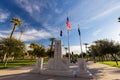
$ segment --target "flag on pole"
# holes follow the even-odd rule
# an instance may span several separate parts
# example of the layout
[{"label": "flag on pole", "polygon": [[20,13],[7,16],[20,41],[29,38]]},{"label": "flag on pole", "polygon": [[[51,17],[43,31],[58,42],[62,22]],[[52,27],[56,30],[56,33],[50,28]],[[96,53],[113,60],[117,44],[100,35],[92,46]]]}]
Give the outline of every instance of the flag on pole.
[{"label": "flag on pole", "polygon": [[62,37],[62,29],[60,32],[60,36]]},{"label": "flag on pole", "polygon": [[78,33],[80,37],[81,34],[80,29],[78,27]]},{"label": "flag on pole", "polygon": [[67,29],[70,30],[71,26],[70,25],[69,18],[67,16],[66,26],[67,24]]}]

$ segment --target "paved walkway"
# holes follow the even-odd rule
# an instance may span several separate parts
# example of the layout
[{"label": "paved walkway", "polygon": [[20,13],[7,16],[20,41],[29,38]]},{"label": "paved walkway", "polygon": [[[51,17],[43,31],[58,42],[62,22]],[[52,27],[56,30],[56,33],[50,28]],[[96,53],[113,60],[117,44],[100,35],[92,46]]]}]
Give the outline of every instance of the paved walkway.
[{"label": "paved walkway", "polygon": [[[79,78],[63,77],[51,76],[36,74],[29,73],[29,72],[32,68],[34,66],[26,66],[28,67],[23,67],[15,68],[0,70],[0,80],[89,80],[91,79],[83,78]],[[87,66],[89,69],[89,70],[93,75],[93,79],[90,80],[120,80],[120,69],[118,68],[108,66],[103,64],[89,62],[88,61]]]},{"label": "paved walkway", "polygon": [[120,68],[112,67],[110,67],[110,66],[98,63],[88,62],[88,65],[87,65],[89,69],[89,70],[93,75],[94,79],[93,77],[93,80],[120,80]]}]

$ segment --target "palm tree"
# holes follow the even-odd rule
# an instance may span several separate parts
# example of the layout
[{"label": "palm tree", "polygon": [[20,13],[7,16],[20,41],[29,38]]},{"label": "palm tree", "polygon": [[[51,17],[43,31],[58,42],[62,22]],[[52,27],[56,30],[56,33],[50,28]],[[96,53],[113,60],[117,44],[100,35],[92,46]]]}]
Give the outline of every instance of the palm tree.
[{"label": "palm tree", "polygon": [[54,38],[50,38],[51,43],[50,47],[51,45],[50,49],[53,50],[53,46],[56,39],[57,38],[52,37]]},{"label": "palm tree", "polygon": [[50,39],[51,43],[50,47],[50,51],[51,55],[50,53],[51,56],[49,57],[52,57],[52,55],[54,52],[53,48],[55,40],[57,39],[53,37],[51,38]]},{"label": "palm tree", "polygon": [[10,38],[12,38],[12,36],[17,25],[20,26],[22,25],[22,21],[18,18],[13,18],[12,17],[11,22],[14,23],[14,26],[10,35]]}]

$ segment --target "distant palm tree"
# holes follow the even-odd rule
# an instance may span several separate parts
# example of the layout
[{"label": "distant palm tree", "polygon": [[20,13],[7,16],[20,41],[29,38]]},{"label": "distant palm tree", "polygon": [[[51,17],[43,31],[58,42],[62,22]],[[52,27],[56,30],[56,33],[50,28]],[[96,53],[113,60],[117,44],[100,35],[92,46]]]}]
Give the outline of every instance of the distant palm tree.
[{"label": "distant palm tree", "polygon": [[22,35],[23,35],[24,31],[22,30],[21,29],[20,34],[19,40],[20,40]]},{"label": "distant palm tree", "polygon": [[54,43],[56,39],[57,38],[52,37],[54,38],[50,38],[51,43],[50,48],[50,57],[52,57],[54,53],[54,48],[53,50]]},{"label": "distant palm tree", "polygon": [[51,43],[50,47],[51,45],[50,49],[53,50],[53,46],[56,39],[57,38],[52,37],[54,38],[50,38]]},{"label": "distant palm tree", "polygon": [[17,25],[20,26],[22,25],[22,21],[18,18],[13,18],[12,17],[11,22],[14,23],[14,26],[10,35],[10,38],[12,38],[12,36]]}]

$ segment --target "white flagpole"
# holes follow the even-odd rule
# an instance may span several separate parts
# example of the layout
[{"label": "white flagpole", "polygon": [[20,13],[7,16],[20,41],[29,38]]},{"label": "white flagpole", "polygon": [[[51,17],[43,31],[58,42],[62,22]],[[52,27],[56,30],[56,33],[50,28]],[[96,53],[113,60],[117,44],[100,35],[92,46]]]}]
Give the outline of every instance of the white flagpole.
[{"label": "white flagpole", "polygon": [[[80,46],[82,57],[83,59],[83,55],[82,46],[82,41],[81,36],[81,32],[80,30],[79,38],[80,42]],[[79,28],[78,26],[79,30],[81,29]]]},{"label": "white flagpole", "polygon": [[69,29],[68,31],[68,47],[69,59],[69,63],[70,61],[70,49],[69,38]]}]

